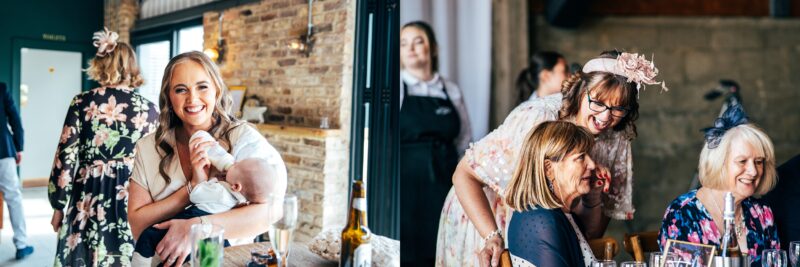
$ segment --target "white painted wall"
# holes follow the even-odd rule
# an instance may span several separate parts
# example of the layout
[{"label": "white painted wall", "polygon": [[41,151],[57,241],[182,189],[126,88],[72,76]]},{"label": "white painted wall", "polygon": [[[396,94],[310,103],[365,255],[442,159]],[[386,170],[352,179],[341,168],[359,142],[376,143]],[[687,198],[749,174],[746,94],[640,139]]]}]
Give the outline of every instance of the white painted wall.
[{"label": "white painted wall", "polygon": [[400,15],[401,25],[413,21],[420,20],[428,22],[434,29],[440,48],[440,73],[448,79],[455,82],[463,91],[473,130],[473,140],[477,140],[488,134],[491,78],[491,1],[481,0],[403,0],[400,5]]},{"label": "white painted wall", "polygon": [[72,98],[81,91],[81,54],[77,52],[22,48],[21,53],[21,88],[27,87],[27,99],[27,103],[21,106],[20,110],[24,133],[25,144],[20,170],[21,179],[40,178],[49,177],[52,166],[56,148],[61,134],[66,113]]}]

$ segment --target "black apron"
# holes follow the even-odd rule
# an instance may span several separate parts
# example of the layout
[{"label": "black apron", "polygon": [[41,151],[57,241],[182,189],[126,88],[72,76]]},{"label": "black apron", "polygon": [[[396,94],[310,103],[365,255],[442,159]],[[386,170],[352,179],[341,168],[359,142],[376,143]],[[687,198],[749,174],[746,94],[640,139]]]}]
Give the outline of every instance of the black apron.
[{"label": "black apron", "polygon": [[435,258],[438,227],[444,201],[452,185],[452,176],[459,159],[457,150],[454,143],[460,132],[461,124],[458,113],[444,87],[445,99],[433,97],[408,96],[408,86],[404,83],[403,93],[404,97],[400,113],[400,172],[401,194],[401,261],[405,263],[432,263]]}]

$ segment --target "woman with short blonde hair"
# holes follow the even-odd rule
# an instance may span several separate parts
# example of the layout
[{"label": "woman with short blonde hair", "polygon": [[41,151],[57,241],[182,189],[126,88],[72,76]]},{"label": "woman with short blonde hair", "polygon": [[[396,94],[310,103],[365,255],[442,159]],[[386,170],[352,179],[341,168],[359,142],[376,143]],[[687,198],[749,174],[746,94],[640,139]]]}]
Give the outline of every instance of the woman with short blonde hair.
[{"label": "woman with short blonde hair", "polygon": [[763,195],[772,190],[777,183],[776,164],[773,145],[769,137],[758,127],[752,124],[743,124],[730,129],[724,138],[721,139],[718,146],[725,149],[710,149],[705,145],[701,151],[699,163],[699,179],[703,187],[715,189],[725,189],[726,186],[724,177],[728,177],[725,166],[726,160],[732,152],[732,147],[735,143],[744,142],[753,147],[763,158],[764,173],[762,178],[755,191],[754,195],[758,196]]},{"label": "woman with short blonde hair", "polygon": [[101,87],[81,93],[73,98],[68,110],[56,152],[48,187],[49,200],[54,211],[51,221],[54,231],[58,232],[58,241],[55,258],[55,266],[129,266],[133,250],[133,240],[128,221],[128,189],[135,153],[135,144],[141,138],[156,130],[159,113],[155,105],[135,91],[143,83],[135,55],[129,45],[118,41],[117,33],[106,30],[94,33],[94,44],[98,49],[87,70],[89,77],[99,83]]},{"label": "woman with short blonde hair", "polygon": [[505,201],[514,211],[508,226],[508,247],[516,266],[585,266],[594,258],[584,258],[581,251],[590,249],[572,217],[573,205],[580,201],[580,197],[588,193],[591,189],[590,179],[595,169],[595,163],[588,154],[594,145],[594,137],[585,129],[569,122],[559,121],[542,122],[529,134],[523,145],[519,164],[515,171],[507,188]]},{"label": "woman with short blonde hair", "polygon": [[[136,58],[136,53],[127,43],[119,42],[112,48],[110,44],[103,48],[106,50],[96,52],[96,56],[89,61],[89,66],[86,71],[89,78],[96,81],[102,85],[127,85],[132,88],[139,88],[144,82]],[[107,48],[113,50],[110,52],[106,52]]]},{"label": "woman with short blonde hair", "polygon": [[699,179],[702,185],[700,189],[690,191],[678,197],[668,206],[663,219],[659,238],[662,249],[670,239],[712,245],[720,249],[724,226],[723,209],[726,205],[725,196],[730,193],[733,198],[735,232],[740,250],[748,255],[753,265],[760,265],[762,250],[767,249],[780,249],[780,242],[772,211],[769,205],[753,196],[762,195],[770,191],[777,182],[773,145],[766,133],[755,125],[749,123],[741,107],[737,105],[731,107],[716,121],[714,127],[706,128],[706,141],[700,155],[699,172]]}]

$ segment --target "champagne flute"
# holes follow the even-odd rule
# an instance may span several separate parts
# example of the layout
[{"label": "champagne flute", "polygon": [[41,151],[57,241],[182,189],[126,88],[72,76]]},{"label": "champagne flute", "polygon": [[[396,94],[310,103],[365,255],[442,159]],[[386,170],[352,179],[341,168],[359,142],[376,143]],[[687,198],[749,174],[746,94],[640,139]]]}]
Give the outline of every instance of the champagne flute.
[{"label": "champagne flute", "polygon": [[787,260],[786,251],[779,249],[765,249],[762,253],[762,267],[787,267]]},{"label": "champagne flute", "polygon": [[793,267],[798,267],[798,260],[800,257],[800,241],[791,241],[789,245],[789,258],[791,262]]},{"label": "champagne flute", "polygon": [[279,220],[271,225],[269,229],[269,237],[271,245],[278,254],[280,267],[288,266],[289,250],[289,245],[291,242],[293,232],[297,225],[298,209],[298,201],[296,196],[288,193],[284,198],[282,203],[283,211],[283,217]]}]

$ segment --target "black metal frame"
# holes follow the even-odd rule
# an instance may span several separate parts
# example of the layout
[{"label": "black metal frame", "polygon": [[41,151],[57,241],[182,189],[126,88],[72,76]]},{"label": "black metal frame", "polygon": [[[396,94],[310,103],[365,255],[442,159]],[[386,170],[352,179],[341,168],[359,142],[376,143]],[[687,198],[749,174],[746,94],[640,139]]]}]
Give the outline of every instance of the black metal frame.
[{"label": "black metal frame", "polygon": [[170,58],[177,55],[178,43],[178,32],[182,29],[195,26],[203,26],[203,21],[201,17],[174,23],[169,25],[163,25],[159,27],[152,28],[145,30],[133,31],[131,34],[131,46],[139,52],[136,46],[146,43],[161,41],[170,41]]},{"label": "black metal frame", "polygon": [[[370,228],[374,233],[399,240],[400,224],[399,135],[399,12],[399,0],[359,0],[356,4],[356,23],[352,112],[350,156],[350,175],[351,179],[367,180],[368,217]],[[365,152],[367,161],[364,167]]]}]

